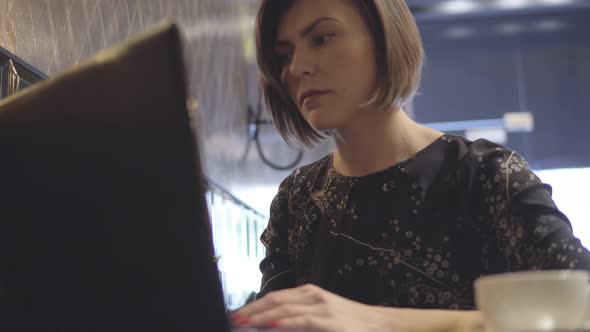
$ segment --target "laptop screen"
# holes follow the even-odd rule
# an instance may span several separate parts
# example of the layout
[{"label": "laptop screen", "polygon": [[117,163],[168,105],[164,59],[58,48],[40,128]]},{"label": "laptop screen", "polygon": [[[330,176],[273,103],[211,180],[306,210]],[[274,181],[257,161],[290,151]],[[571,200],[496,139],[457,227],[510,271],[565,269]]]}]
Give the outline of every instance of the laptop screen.
[{"label": "laptop screen", "polygon": [[197,143],[189,124],[181,44],[177,28],[172,24],[164,24],[140,36],[106,51],[56,77],[39,83],[0,102],[0,330],[69,331],[229,331],[218,272],[215,262]]}]

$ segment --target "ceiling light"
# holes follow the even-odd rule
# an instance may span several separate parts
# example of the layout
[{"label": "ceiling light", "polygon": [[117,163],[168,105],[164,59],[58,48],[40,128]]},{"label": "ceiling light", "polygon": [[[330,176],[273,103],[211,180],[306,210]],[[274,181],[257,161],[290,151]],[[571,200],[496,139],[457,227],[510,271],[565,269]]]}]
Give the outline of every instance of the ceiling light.
[{"label": "ceiling light", "polygon": [[515,9],[524,8],[532,4],[533,1],[529,0],[499,0],[496,2],[496,6],[503,9]]},{"label": "ceiling light", "polygon": [[497,31],[504,34],[516,34],[521,32],[524,30],[522,25],[517,23],[506,23],[502,24],[497,27]]},{"label": "ceiling light", "polygon": [[474,1],[466,0],[450,0],[441,4],[436,7],[439,11],[452,14],[463,13],[473,11],[479,7],[480,5]]},{"label": "ceiling light", "polygon": [[449,38],[456,39],[463,39],[468,38],[474,35],[474,30],[470,28],[462,26],[456,26],[450,28],[445,31],[444,35]]},{"label": "ceiling light", "polygon": [[566,24],[561,21],[555,20],[547,19],[538,22],[534,24],[535,29],[540,30],[538,31],[550,32],[559,30],[565,27]]},{"label": "ceiling light", "polygon": [[562,5],[571,4],[577,1],[573,0],[539,0],[541,4],[546,5]]}]

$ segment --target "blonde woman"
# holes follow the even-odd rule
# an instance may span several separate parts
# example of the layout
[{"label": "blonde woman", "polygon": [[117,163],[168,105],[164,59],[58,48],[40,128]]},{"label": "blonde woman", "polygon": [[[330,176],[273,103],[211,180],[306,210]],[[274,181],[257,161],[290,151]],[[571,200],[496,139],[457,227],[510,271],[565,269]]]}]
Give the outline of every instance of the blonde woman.
[{"label": "blonde woman", "polygon": [[569,222],[552,201],[550,187],[541,183],[517,153],[485,140],[471,141],[418,125],[402,109],[418,88],[424,54],[417,27],[404,0],[262,0],[257,23],[258,60],[264,96],[277,128],[287,140],[312,145],[324,139],[334,139],[336,150],[325,158],[296,170],[282,182],[271,208],[271,218],[262,238],[268,254],[260,265],[263,277],[259,299],[236,312],[232,317],[235,325],[243,327],[274,327],[315,331],[396,331],[469,330],[479,326],[479,313],[474,310],[473,281],[481,275],[528,269],[590,268],[590,254],[573,235]]}]

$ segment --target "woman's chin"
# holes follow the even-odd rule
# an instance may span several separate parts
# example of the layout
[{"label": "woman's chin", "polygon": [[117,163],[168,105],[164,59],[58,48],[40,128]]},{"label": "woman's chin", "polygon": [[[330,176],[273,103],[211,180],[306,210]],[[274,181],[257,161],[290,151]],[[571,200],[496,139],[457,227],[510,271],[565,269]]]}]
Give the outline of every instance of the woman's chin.
[{"label": "woman's chin", "polygon": [[313,113],[306,119],[309,125],[315,130],[319,132],[321,132],[330,131],[335,129],[339,127],[338,126],[337,121],[334,121],[334,119],[329,119],[320,115],[321,114],[313,114]]},{"label": "woman's chin", "polygon": [[335,128],[337,127],[332,124],[327,123],[323,122],[309,122],[310,126],[316,131],[321,133],[322,132],[333,131],[331,130],[337,129]]}]

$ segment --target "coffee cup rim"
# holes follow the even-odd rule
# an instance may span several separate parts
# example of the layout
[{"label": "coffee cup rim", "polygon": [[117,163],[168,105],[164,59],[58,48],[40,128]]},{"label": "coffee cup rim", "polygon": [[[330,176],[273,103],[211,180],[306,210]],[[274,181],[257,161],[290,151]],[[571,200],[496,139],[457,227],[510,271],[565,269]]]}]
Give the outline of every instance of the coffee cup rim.
[{"label": "coffee cup rim", "polygon": [[589,272],[582,270],[537,270],[535,271],[521,271],[487,275],[479,277],[475,282],[476,285],[484,285],[507,282],[517,282],[526,281],[524,282],[537,281],[562,280],[576,280],[583,279],[587,281],[590,277]]}]

